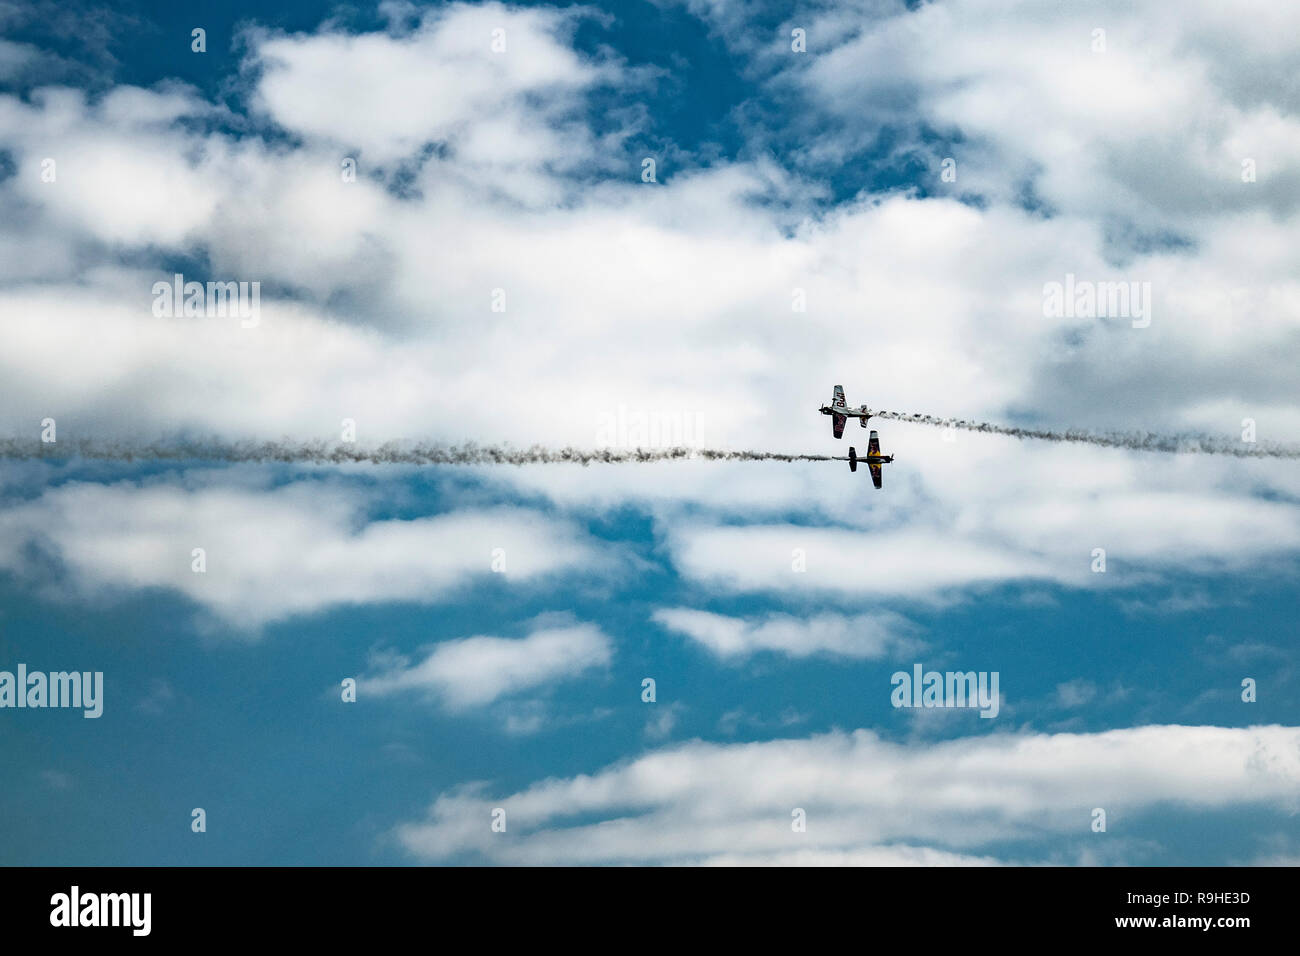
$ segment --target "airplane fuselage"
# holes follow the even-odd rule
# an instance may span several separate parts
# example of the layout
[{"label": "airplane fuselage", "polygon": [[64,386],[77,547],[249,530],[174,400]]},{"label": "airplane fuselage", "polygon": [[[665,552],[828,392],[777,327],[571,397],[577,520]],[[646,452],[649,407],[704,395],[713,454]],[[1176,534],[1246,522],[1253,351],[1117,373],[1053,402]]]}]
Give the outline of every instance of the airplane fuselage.
[{"label": "airplane fuselage", "polygon": [[869,417],[874,414],[867,406],[863,405],[856,407],[824,405],[819,408],[820,414],[829,415],[839,414],[848,417],[860,418]]},{"label": "airplane fuselage", "polygon": [[891,455],[858,455],[854,454],[853,456],[828,456],[827,460],[844,461],[848,461],[853,463],[878,464],[892,463],[895,458]]}]

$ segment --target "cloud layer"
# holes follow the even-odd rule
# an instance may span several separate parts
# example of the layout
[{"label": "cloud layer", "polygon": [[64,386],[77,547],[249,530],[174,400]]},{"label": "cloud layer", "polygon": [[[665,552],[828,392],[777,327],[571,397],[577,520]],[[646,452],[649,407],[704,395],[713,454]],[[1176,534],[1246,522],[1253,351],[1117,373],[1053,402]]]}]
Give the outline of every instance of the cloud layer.
[{"label": "cloud layer", "polygon": [[593,625],[541,628],[520,639],[480,636],[441,642],[420,661],[386,661],[375,673],[359,681],[359,690],[366,695],[385,696],[407,692],[421,692],[442,702],[449,710],[461,710],[486,705],[504,696],[578,676],[589,669],[608,665],[612,655],[612,641]]},{"label": "cloud layer", "polygon": [[337,606],[383,602],[430,603],[449,599],[470,582],[498,573],[524,586],[553,574],[592,571],[608,554],[572,524],[520,508],[470,509],[411,519],[366,520],[366,495],[328,481],[304,481],[274,488],[213,486],[179,488],[168,483],[64,484],[0,514],[0,567],[32,580],[46,564],[33,559],[38,553],[53,559],[67,570],[62,583],[85,596],[159,587],[182,595],[234,627],[248,629]]},{"label": "cloud layer", "polygon": [[[1300,730],[1273,726],[1232,729],[1208,727],[1150,726],[1092,734],[1003,734],[910,748],[885,742],[870,731],[836,732],[805,739],[729,745],[693,742],[650,753],[589,775],[543,781],[512,794],[490,796],[476,788],[441,795],[429,809],[428,819],[401,825],[394,835],[413,856],[426,861],[472,858],[511,864],[677,863],[866,862],[941,864],[982,861],[982,846],[1049,835],[1078,859],[1107,857],[1108,841],[1125,842],[1127,821],[1167,803],[1196,810],[1257,806],[1294,814],[1300,771]],[[1104,834],[1092,831],[1094,808],[1105,809],[1109,823]],[[507,832],[492,831],[492,809],[506,810]],[[792,827],[798,809],[806,811],[806,831]]]}]

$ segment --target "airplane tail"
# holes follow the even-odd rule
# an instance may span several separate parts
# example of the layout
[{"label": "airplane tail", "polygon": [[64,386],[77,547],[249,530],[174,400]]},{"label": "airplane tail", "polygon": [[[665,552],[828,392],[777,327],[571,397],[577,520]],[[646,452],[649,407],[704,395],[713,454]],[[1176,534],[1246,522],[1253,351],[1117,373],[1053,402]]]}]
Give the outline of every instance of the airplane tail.
[{"label": "airplane tail", "polygon": [[856,450],[853,446],[850,446],[849,451],[849,465],[851,472],[856,472],[858,461]]}]

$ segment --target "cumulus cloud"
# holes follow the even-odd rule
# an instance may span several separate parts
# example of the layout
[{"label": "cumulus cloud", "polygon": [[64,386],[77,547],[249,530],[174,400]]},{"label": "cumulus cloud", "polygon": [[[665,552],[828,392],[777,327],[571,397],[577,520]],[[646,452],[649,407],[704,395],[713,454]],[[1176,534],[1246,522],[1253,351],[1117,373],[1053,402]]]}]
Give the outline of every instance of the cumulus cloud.
[{"label": "cumulus cloud", "polygon": [[245,39],[254,52],[246,65],[258,71],[254,104],[287,130],[343,148],[357,147],[367,159],[385,163],[410,156],[427,145],[451,145],[458,157],[504,169],[537,161],[563,160],[575,165],[588,158],[587,127],[570,121],[584,91],[615,78],[616,66],[580,58],[568,42],[580,15],[571,9],[510,7],[500,3],[458,4],[426,11],[410,32],[355,34],[325,30],[311,34],[283,34],[252,28]]},{"label": "cumulus cloud", "polygon": [[[1092,808],[1106,808],[1112,824],[1170,802],[1192,810],[1253,806],[1294,813],[1300,773],[1300,729],[1272,725],[1237,729],[1184,726],[1149,726],[1090,734],[1007,734],[918,746],[890,744],[869,731],[835,732],[806,739],[723,745],[696,741],[660,750],[589,774],[541,781],[516,793],[489,796],[481,785],[443,793],[430,807],[427,819],[400,825],[394,835],[410,854],[427,862],[470,857],[511,864],[848,862],[933,863],[983,862],[982,848],[992,843],[1049,836],[1064,850],[1089,836]],[[493,807],[505,808],[510,826],[504,837],[488,827]],[[806,833],[792,830],[793,810],[807,812]]]},{"label": "cumulus cloud", "polygon": [[[341,605],[401,601],[427,603],[448,599],[467,584],[492,574],[493,550],[504,549],[504,575],[525,585],[561,571],[572,574],[592,569],[604,550],[572,524],[521,508],[469,509],[410,519],[367,520],[365,496],[331,482],[301,481],[276,487],[180,486],[160,482],[101,484],[74,482],[53,488],[0,514],[0,568],[23,577],[33,575],[35,554],[53,558],[69,572],[62,584],[87,597],[155,587],[177,592],[233,627],[248,629]],[[195,548],[202,548],[206,571],[195,573]]]},{"label": "cumulus cloud", "polygon": [[908,635],[916,629],[905,619],[893,612],[881,611],[853,617],[837,614],[819,614],[803,620],[783,613],[756,618],[736,618],[688,608],[663,608],[654,612],[653,619],[664,627],[698,642],[719,658],[738,660],[762,651],[775,652],[798,658],[820,654],[863,659],[881,658],[891,651],[907,652],[919,645]]},{"label": "cumulus cloud", "polygon": [[[1028,580],[1046,575],[1041,560],[994,544],[946,541],[942,535],[931,531],[905,531],[867,536],[855,530],[794,525],[729,527],[689,527],[678,530],[672,538],[674,561],[683,574],[732,591],[776,590],[812,594],[828,592],[844,595],[900,594],[922,596],[949,588],[1005,580]],[[793,565],[801,553],[805,558],[807,571],[797,571]]]},{"label": "cumulus cloud", "polygon": [[[1274,31],[1296,31],[1300,18],[1289,4],[1261,4],[1248,16],[1233,16],[1208,0],[1188,3],[1177,21],[1115,0],[1082,7],[1063,5],[1048,7],[1028,0],[959,0],[941,5],[863,4],[865,29],[830,40],[824,56],[816,57],[803,77],[815,100],[847,115],[852,104],[873,101],[974,141],[972,160],[958,179],[1006,200],[1026,181],[1054,208],[1137,221],[1149,227],[1194,225],[1202,214],[1259,206],[1292,213],[1300,169],[1300,128],[1294,95],[1274,88],[1272,78],[1292,73],[1300,62],[1294,49],[1276,44]],[[1253,155],[1271,169],[1252,192],[1242,189],[1241,162]],[[826,20],[844,24],[848,10],[827,11]]]},{"label": "cumulus cloud", "polygon": [[587,623],[568,627],[541,627],[522,639],[479,636],[441,642],[418,663],[405,659],[391,661],[359,682],[359,689],[368,695],[387,696],[407,692],[422,692],[455,711],[484,706],[503,697],[575,677],[588,670],[608,665],[612,655],[612,641],[598,628]]}]

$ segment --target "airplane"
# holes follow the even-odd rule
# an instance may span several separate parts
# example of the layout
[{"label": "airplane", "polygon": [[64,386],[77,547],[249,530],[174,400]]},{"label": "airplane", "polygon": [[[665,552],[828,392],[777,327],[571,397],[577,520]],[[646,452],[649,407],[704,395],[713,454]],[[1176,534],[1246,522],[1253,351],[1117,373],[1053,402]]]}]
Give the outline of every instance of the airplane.
[{"label": "airplane", "polygon": [[851,472],[856,472],[858,463],[863,462],[868,464],[875,488],[880,489],[882,485],[882,476],[883,464],[894,462],[894,456],[881,455],[877,431],[871,430],[867,455],[862,457],[858,456],[854,447],[850,445],[848,457],[832,456],[832,460],[848,461]]},{"label": "airplane", "polygon": [[831,405],[824,405],[818,410],[823,414],[832,416],[832,433],[836,439],[842,438],[844,428],[847,417],[858,417],[862,428],[868,427],[868,420],[873,413],[867,406],[863,405],[856,408],[851,408],[846,405],[844,391],[841,385],[835,385],[833,389],[833,400]]}]

